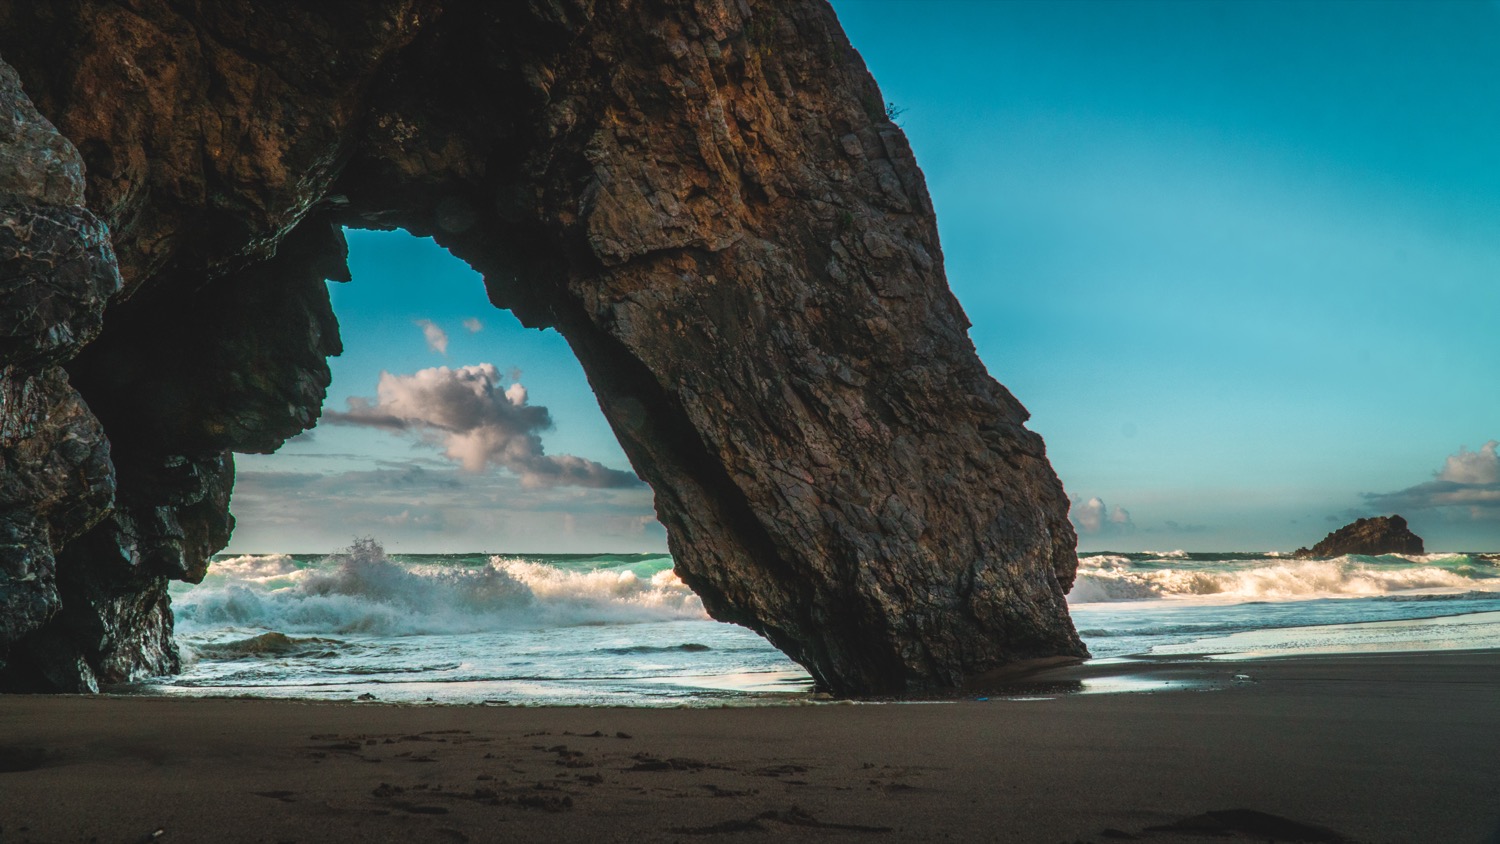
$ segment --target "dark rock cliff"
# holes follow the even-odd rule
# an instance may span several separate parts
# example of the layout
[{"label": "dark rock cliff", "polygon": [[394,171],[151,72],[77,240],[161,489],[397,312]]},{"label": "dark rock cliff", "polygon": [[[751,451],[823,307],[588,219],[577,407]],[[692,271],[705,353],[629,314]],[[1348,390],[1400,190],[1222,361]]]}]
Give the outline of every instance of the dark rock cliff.
[{"label": "dark rock cliff", "polygon": [[121,287],[105,225],[84,206],[83,167],[76,150],[31,106],[13,69],[0,63],[0,688],[87,690],[94,688],[91,669],[71,650],[42,654],[34,661],[14,645],[59,616],[70,583],[58,552],[104,517],[114,497],[116,478],[104,432],[59,365],[98,334],[106,300]]},{"label": "dark rock cliff", "polygon": [[1298,557],[1329,557],[1353,554],[1366,555],[1397,554],[1425,554],[1422,538],[1411,532],[1405,519],[1397,514],[1389,517],[1362,518],[1333,532],[1311,548],[1299,548],[1294,555]]},{"label": "dark rock cliff", "polygon": [[491,300],[533,326],[553,326],[569,340],[637,473],[652,485],[678,571],[714,616],[758,630],[835,691],[859,695],[949,686],[1018,659],[1085,655],[1065,608],[1077,561],[1065,495],[1020,404],[987,374],[967,337],[967,319],[947,288],[930,199],[909,146],[824,0],[652,0],[648,2],[424,0],[0,1],[0,53],[65,142],[30,107],[8,74],[0,104],[20,130],[0,130],[0,164],[0,209],[45,235],[22,242],[0,221],[0,359],[6,374],[0,450],[0,600],[9,608],[0,635],[10,687],[79,689],[175,668],[166,579],[196,580],[231,533],[232,451],[269,451],[316,421],[339,338],[323,280],[347,280],[341,227],[401,227],[434,239],[483,273]]}]

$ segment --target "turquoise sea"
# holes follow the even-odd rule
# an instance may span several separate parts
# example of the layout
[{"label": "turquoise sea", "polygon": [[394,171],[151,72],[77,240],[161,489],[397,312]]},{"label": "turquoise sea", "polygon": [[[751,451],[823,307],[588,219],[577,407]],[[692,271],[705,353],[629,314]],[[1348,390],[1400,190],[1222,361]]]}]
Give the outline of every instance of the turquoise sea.
[{"label": "turquoise sea", "polygon": [[[185,670],[178,676],[156,678],[144,688],[161,693],[465,703],[616,705],[748,705],[806,700],[812,692],[808,675],[750,630],[709,620],[697,598],[675,577],[667,554],[531,555],[459,554],[388,554],[368,540],[343,554],[220,556],[201,585],[174,584],[172,594]],[[1371,622],[1406,621],[1500,611],[1500,564],[1494,557],[1465,553],[1297,560],[1271,553],[1170,553],[1084,553],[1070,603],[1076,625],[1096,658],[1221,651],[1240,649],[1243,636],[1282,631],[1258,645],[1283,654],[1303,649],[1500,646],[1500,625],[1469,625],[1466,642],[1434,642],[1422,625],[1346,627]]]}]

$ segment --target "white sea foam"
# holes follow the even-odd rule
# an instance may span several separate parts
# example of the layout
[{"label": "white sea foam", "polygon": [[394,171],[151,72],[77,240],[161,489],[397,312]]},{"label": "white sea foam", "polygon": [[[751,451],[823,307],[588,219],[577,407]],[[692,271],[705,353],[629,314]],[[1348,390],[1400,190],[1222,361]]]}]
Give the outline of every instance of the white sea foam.
[{"label": "white sea foam", "polygon": [[1450,552],[1436,552],[1424,554],[1393,554],[1388,556],[1396,557],[1416,563],[1454,562],[1468,559],[1467,555]]},{"label": "white sea foam", "polygon": [[1181,643],[1166,643],[1151,648],[1151,654],[1206,654],[1236,658],[1277,656],[1291,654],[1329,654],[1340,653],[1467,650],[1492,648],[1500,633],[1500,612],[1485,612],[1459,616],[1253,630]]},{"label": "white sea foam", "polygon": [[1153,551],[1145,552],[1150,556],[1157,559],[1186,559],[1190,556],[1188,551],[1180,549],[1161,552]]},{"label": "white sea foam", "polygon": [[186,633],[226,628],[255,628],[282,632],[392,635],[473,633],[507,628],[707,618],[700,601],[669,569],[644,578],[628,570],[569,571],[520,559],[495,557],[482,567],[414,565],[389,560],[376,544],[370,542],[319,565],[299,569],[287,556],[237,557],[213,563],[208,581],[174,600],[179,629]]},{"label": "white sea foam", "polygon": [[[1370,558],[1342,557],[1325,560],[1248,561],[1241,566],[1221,565],[1211,570],[1186,568],[1145,568],[1124,559],[1090,558],[1083,561],[1069,599],[1071,604],[1160,599],[1199,599],[1251,601],[1279,601],[1334,597],[1372,597],[1422,590],[1500,591],[1500,579],[1492,567],[1462,565],[1468,558],[1452,555],[1432,555],[1434,559],[1419,557],[1408,567],[1378,562]],[[1448,567],[1432,564],[1441,561],[1457,564]]]},{"label": "white sea foam", "polygon": [[656,572],[646,579],[628,570],[567,571],[522,559],[494,557],[489,564],[525,586],[542,612],[594,621],[621,621],[707,618],[700,599],[669,569]]},{"label": "white sea foam", "polygon": [[1103,554],[1096,554],[1094,555],[1080,555],[1080,567],[1089,566],[1122,565],[1131,563],[1129,558],[1121,555]]}]

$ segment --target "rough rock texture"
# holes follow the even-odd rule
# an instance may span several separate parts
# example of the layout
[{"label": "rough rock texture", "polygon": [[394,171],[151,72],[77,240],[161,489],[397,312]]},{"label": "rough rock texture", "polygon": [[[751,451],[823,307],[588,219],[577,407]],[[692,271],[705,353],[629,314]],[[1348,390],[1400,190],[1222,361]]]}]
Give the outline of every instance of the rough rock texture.
[{"label": "rough rock texture", "polygon": [[108,435],[119,487],[113,511],[81,536],[55,537],[63,609],[22,648],[32,673],[115,679],[172,667],[165,578],[196,579],[229,534],[230,451],[268,451],[315,421],[339,342],[323,279],[347,279],[340,226],[398,227],[433,238],[483,273],[492,302],[569,339],[637,473],[652,485],[678,571],[714,616],[755,628],[835,691],[860,695],[949,686],[1019,659],[1086,654],[1065,611],[1077,559],[1066,497],[1020,404],[986,373],[965,333],[969,323],[946,287],[931,203],[909,146],[824,0],[529,0],[346,0],[342,2],[137,0],[0,1],[0,56],[17,68],[33,100],[83,154],[90,206],[111,228],[124,282],[98,337],[67,369]]},{"label": "rough rock texture", "polygon": [[1411,532],[1405,519],[1397,514],[1387,517],[1362,518],[1331,533],[1310,549],[1301,547],[1294,554],[1298,557],[1329,557],[1353,554],[1364,555],[1397,554],[1425,554],[1423,539]]},{"label": "rough rock texture", "polygon": [[58,613],[63,601],[57,550],[99,521],[112,505],[115,476],[104,431],[58,365],[99,332],[106,299],[121,287],[108,235],[103,223],[84,207],[83,169],[77,152],[32,106],[13,70],[0,62],[0,688],[90,688],[77,680],[89,671],[72,653],[55,654],[44,661],[49,678],[34,684],[27,679],[25,647],[11,645],[26,638]]}]

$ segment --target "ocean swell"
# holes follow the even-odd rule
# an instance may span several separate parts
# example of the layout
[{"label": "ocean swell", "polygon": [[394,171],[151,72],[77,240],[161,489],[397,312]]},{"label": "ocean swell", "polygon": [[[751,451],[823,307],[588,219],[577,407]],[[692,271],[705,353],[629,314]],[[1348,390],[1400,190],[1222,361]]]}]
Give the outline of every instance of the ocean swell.
[{"label": "ocean swell", "polygon": [[636,622],[707,618],[700,601],[668,568],[643,576],[628,567],[566,570],[517,558],[495,557],[474,566],[412,563],[389,558],[376,542],[366,540],[356,544],[348,553],[305,564],[287,555],[243,556],[213,562],[206,582],[173,600],[179,631],[186,634],[226,628],[248,628],[300,634],[365,634],[385,636],[476,633],[510,628]]},{"label": "ocean swell", "polygon": [[1120,555],[1104,555],[1082,558],[1069,604],[1170,599],[1202,599],[1252,601],[1280,601],[1338,597],[1375,597],[1425,590],[1500,592],[1500,569],[1490,563],[1463,555],[1434,554],[1410,557],[1373,557],[1349,556],[1320,560],[1261,559],[1200,566],[1174,565],[1183,558],[1174,557],[1170,566],[1160,556],[1139,562]]}]

